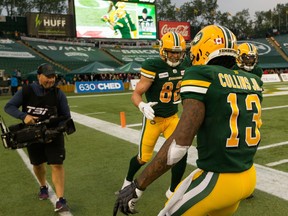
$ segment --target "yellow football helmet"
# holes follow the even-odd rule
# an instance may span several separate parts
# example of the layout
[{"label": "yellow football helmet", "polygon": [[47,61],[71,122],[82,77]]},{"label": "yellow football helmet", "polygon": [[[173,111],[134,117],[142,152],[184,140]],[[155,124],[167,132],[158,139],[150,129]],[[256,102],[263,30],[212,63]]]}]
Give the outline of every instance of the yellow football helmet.
[{"label": "yellow football helmet", "polygon": [[[235,59],[237,56],[237,40],[235,35],[227,28],[223,26],[217,25],[210,25],[205,27],[197,33],[191,43],[190,56],[193,65],[219,64],[228,67],[232,67],[235,63]],[[226,62],[222,60],[221,64],[214,61],[221,60],[216,57],[220,57],[223,56],[228,56]],[[212,63],[210,61],[213,59]]]},{"label": "yellow football helmet", "polygon": [[236,60],[236,62],[239,68],[241,68],[247,71],[252,71],[257,63],[258,61],[258,52],[256,46],[250,43],[246,43],[243,43],[238,46],[238,56]]},{"label": "yellow football helmet", "polygon": [[[166,62],[169,66],[174,67],[178,66],[183,60],[185,56],[186,48],[186,44],[185,40],[182,35],[176,32],[166,32],[168,33],[164,34],[159,42],[159,46],[160,56],[162,60]],[[168,52],[173,53],[173,54],[168,56]],[[179,55],[175,55],[176,52]]]},{"label": "yellow football helmet", "polygon": [[118,10],[118,8],[123,9],[127,6],[126,5],[124,2],[120,2],[118,1],[115,6]]},{"label": "yellow football helmet", "polygon": [[118,8],[115,12],[115,13],[118,18],[122,18],[125,17],[126,13],[126,11],[120,8]]}]

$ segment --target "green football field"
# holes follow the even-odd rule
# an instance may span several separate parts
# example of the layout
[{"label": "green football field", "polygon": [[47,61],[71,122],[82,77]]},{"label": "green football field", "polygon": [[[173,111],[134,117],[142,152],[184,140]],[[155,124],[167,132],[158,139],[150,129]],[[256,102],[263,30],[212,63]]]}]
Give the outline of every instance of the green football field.
[{"label": "green football field", "polygon": [[[114,192],[120,188],[127,171],[129,159],[137,153],[137,143],[142,116],[138,109],[131,104],[131,91],[126,92],[103,94],[71,94],[67,95],[72,114],[76,124],[77,132],[67,137],[66,142],[66,158],[65,162],[66,178],[65,196],[71,209],[71,215],[78,216],[111,216],[115,199]],[[288,82],[280,83],[264,84],[265,91],[263,103],[262,118],[263,124],[261,130],[262,140],[255,158],[258,173],[257,188],[254,193],[254,198],[242,201],[235,216],[288,216],[288,163],[288,129],[287,122],[288,100]],[[21,215],[36,216],[58,215],[53,212],[55,196],[51,195],[51,200],[39,201],[37,197],[39,186],[33,175],[24,149],[17,151],[0,148],[0,216],[17,216]],[[165,193],[170,183],[170,172],[167,173],[154,182],[145,192],[138,205],[139,216],[155,216],[162,208],[166,200]],[[0,115],[4,117],[6,124],[11,125],[20,122],[4,113],[3,108],[11,96],[0,96]],[[120,125],[120,112],[125,112],[127,126],[122,129]],[[188,165],[185,175],[187,176],[195,167]],[[48,184],[52,185],[49,166],[48,168]]]}]

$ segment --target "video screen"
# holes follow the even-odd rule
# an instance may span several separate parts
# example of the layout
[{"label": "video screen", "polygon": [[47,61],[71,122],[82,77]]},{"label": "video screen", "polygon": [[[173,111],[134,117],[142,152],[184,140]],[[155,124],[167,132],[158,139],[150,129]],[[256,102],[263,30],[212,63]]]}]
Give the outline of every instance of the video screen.
[{"label": "video screen", "polygon": [[76,27],[76,37],[83,38],[108,38],[131,39],[156,39],[157,35],[156,28],[156,10],[154,4],[140,3],[135,1],[131,2],[96,0],[93,1],[89,0],[74,0],[75,19]]}]

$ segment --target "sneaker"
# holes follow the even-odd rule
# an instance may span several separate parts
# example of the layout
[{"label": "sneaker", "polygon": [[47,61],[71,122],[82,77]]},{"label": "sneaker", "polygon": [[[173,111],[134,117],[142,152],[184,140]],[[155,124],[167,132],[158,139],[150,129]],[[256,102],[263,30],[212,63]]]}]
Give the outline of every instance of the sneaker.
[{"label": "sneaker", "polygon": [[66,199],[61,197],[56,203],[56,205],[54,211],[57,212],[61,212],[70,211],[70,210],[66,202]]},{"label": "sneaker", "polygon": [[117,195],[119,194],[119,192],[121,190],[132,183],[131,181],[126,180],[126,179],[125,177],[123,184],[120,190],[119,191],[116,191],[114,194]]},{"label": "sneaker", "polygon": [[165,194],[167,198],[168,199],[172,197],[170,196],[172,196],[174,192],[173,193],[170,189],[170,187],[166,192]]},{"label": "sneaker", "polygon": [[131,181],[126,180],[126,179],[125,177],[123,184],[121,188],[121,190],[132,183]]},{"label": "sneaker", "polygon": [[39,200],[45,200],[49,198],[48,187],[46,186],[41,186],[40,189],[40,191],[38,195]]}]

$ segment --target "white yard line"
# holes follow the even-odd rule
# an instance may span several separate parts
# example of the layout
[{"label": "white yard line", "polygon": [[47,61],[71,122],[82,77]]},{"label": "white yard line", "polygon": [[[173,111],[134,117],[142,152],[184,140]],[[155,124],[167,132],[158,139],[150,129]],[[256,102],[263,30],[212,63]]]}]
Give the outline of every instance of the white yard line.
[{"label": "white yard line", "polygon": [[284,142],[282,142],[274,144],[263,146],[258,147],[258,150],[260,150],[276,147],[284,145],[287,145],[288,143],[288,141]]},{"label": "white yard line", "polygon": [[270,110],[283,108],[287,108],[288,106],[288,105],[282,105],[284,106],[280,106],[270,107],[262,108],[262,110]]},{"label": "white yard line", "polygon": [[[30,163],[29,159],[25,152],[21,149],[16,149],[17,152],[20,156],[27,168],[31,173],[34,177],[38,183],[39,184],[38,180],[33,171],[33,167]],[[57,197],[54,191],[51,186],[47,181],[46,183],[48,187],[49,193],[49,198],[50,202],[53,204],[54,208],[57,200]],[[71,212],[60,212],[59,215],[64,216],[73,216]]]},{"label": "white yard line", "polygon": [[[288,183],[287,185],[288,179],[288,173],[287,173],[256,164],[255,165],[257,172],[257,183],[256,188],[260,190],[276,196],[280,198],[284,199],[288,201]],[[73,120],[78,123],[110,135],[117,137],[133,144],[138,144],[140,136],[140,131],[134,129],[128,128],[121,128],[121,126],[101,120],[73,112],[71,112]],[[195,147],[191,145],[189,152],[188,163],[194,166],[196,165],[197,151]],[[159,150],[164,141],[164,138],[160,137],[157,142],[155,149],[155,152]],[[106,129],[109,128],[109,130]]]},{"label": "white yard line", "polygon": [[[288,144],[288,141],[284,142],[282,142],[274,144],[268,145],[261,147],[262,146],[258,147],[258,150],[268,149],[281,146],[286,145]],[[272,162],[266,164],[266,166],[272,167],[275,166],[280,165],[284,163],[288,163],[288,159],[283,159],[283,160]]]},{"label": "white yard line", "polygon": [[271,167],[279,165],[286,163],[288,163],[288,159],[284,159],[279,161],[268,163],[265,165]]},{"label": "white yard line", "polygon": [[130,128],[131,127],[141,126],[143,124],[141,123],[137,123],[135,124],[131,124],[125,125]]},{"label": "white yard line", "polygon": [[78,98],[97,97],[103,97],[114,96],[123,95],[132,94],[132,92],[126,92],[122,93],[108,94],[101,94],[85,95],[81,95],[80,93],[78,97],[78,95],[74,96],[67,96],[67,99]]},{"label": "white yard line", "polygon": [[[67,96],[67,99],[80,98],[98,97],[107,97],[112,96],[123,95],[132,94],[132,92],[123,92],[123,93],[107,94],[97,94],[81,95],[81,94],[73,96]],[[282,91],[284,92],[280,91],[282,92],[268,93],[263,93],[263,97],[279,96],[284,95],[288,95],[288,91]]]},{"label": "white yard line", "polygon": [[279,92],[269,93],[265,94],[264,92],[263,97],[271,97],[276,96],[287,95],[288,93],[288,91],[282,91],[284,92]]},{"label": "white yard line", "polygon": [[85,113],[85,115],[94,115],[103,114],[107,112],[95,112],[93,113]]}]

